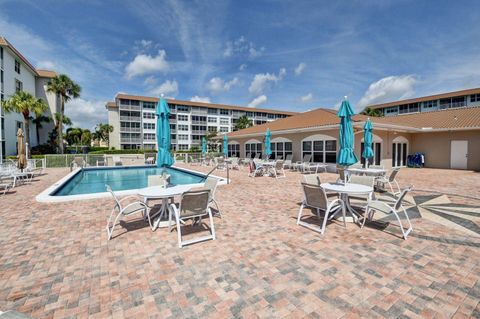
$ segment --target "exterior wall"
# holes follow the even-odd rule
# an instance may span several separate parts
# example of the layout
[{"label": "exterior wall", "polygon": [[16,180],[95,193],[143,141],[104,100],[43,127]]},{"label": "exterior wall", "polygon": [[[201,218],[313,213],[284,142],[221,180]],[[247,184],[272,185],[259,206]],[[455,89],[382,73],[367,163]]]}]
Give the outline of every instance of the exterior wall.
[{"label": "exterior wall", "polygon": [[[53,93],[47,92],[47,85],[50,78],[43,78],[37,77],[35,85],[36,97],[40,98],[46,102],[49,108],[44,114],[45,116],[53,118],[53,114],[60,112],[60,102],[57,96]],[[42,127],[39,131],[40,144],[46,143],[48,139],[48,134],[54,129],[55,125],[53,120],[48,123],[42,123]]]},{"label": "exterior wall", "polygon": [[[15,56],[8,48],[4,47],[3,63],[4,77],[4,89],[3,93],[6,101],[11,95],[15,93],[15,81],[16,79],[22,82],[23,86],[23,90],[32,94],[35,95],[35,73],[19,59],[16,59],[21,62],[20,74],[15,72]],[[4,156],[12,155],[16,154],[16,142],[17,124],[18,122],[23,123],[23,116],[18,113],[4,113],[4,119],[3,142],[5,142],[5,154],[0,155]],[[30,123],[30,136],[31,146],[36,146],[36,130],[34,124]]]},{"label": "exterior wall", "polygon": [[[292,161],[302,161],[302,140],[313,135],[323,135],[337,140],[337,152],[340,145],[338,141],[339,135],[338,129],[330,129],[328,130],[320,130],[308,132],[303,132],[283,134],[277,134],[273,131],[271,138],[272,140],[278,137],[284,138],[292,141],[292,149],[293,157]],[[381,164],[386,168],[392,168],[392,146],[393,140],[399,137],[402,137],[408,140],[407,147],[407,154],[412,154],[412,134],[408,133],[392,132],[386,131],[374,130],[374,134],[380,139],[382,155],[381,156]],[[263,136],[254,136],[256,137],[238,138],[233,137],[229,139],[229,143],[240,143],[240,157],[246,157],[245,147],[245,143],[254,140],[263,143]],[[361,143],[363,136],[363,130],[358,130],[355,134],[355,153],[360,161],[361,153]]]},{"label": "exterior wall", "polygon": [[426,167],[439,168],[450,168],[451,142],[453,140],[468,140],[468,153],[467,168],[470,170],[480,171],[480,131],[475,131],[454,131],[446,132],[424,133],[418,133],[413,135],[412,144],[412,153],[418,152],[425,153],[425,161]]},{"label": "exterior wall", "polygon": [[118,108],[108,108],[108,123],[113,126],[113,130],[109,135],[109,145],[110,147],[114,147],[116,149],[120,149],[120,125],[119,112]]}]

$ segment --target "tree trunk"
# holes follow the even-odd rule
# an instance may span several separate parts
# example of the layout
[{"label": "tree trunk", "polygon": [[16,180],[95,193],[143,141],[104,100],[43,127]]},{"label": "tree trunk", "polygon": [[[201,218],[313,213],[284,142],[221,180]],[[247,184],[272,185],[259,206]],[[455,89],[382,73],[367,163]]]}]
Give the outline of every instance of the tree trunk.
[{"label": "tree trunk", "polygon": [[40,135],[39,129],[40,131],[39,124],[36,124],[36,133],[37,145],[40,145],[40,137],[39,133]]},{"label": "tree trunk", "polygon": [[59,153],[62,154],[64,153],[63,142],[63,125],[64,107],[64,97],[62,96],[60,97],[61,101],[61,109],[59,121],[58,126],[58,141]]},{"label": "tree trunk", "polygon": [[24,114],[24,124],[25,130],[24,134],[25,136],[25,142],[27,147],[26,148],[26,154],[27,154],[31,153],[29,151],[31,146],[30,143],[30,134],[29,119],[28,114],[26,117]]}]

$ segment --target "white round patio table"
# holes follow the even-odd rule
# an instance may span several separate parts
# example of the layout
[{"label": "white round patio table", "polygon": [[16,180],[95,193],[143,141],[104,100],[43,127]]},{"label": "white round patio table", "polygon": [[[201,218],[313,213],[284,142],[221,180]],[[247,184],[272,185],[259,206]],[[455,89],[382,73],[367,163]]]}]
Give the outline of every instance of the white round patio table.
[{"label": "white round patio table", "polygon": [[[349,202],[348,197],[349,194],[354,195],[369,194],[373,192],[373,187],[359,184],[351,183],[340,183],[336,182],[334,183],[321,183],[321,187],[326,190],[332,192],[336,192],[340,194],[340,198],[344,201],[346,210],[352,217],[355,223],[358,219],[359,215],[352,207]],[[330,217],[330,219],[335,217],[341,210],[341,207]]]},{"label": "white round patio table", "polygon": [[347,170],[349,173],[361,175],[363,174],[373,176],[380,176],[385,174],[386,172],[386,170],[385,169],[373,168],[348,168]]},{"label": "white round patio table", "polygon": [[145,204],[149,200],[162,200],[161,208],[155,215],[150,217],[154,218],[154,224],[153,229],[160,227],[168,227],[168,220],[163,220],[164,217],[168,217],[168,200],[173,197],[181,195],[191,189],[193,187],[190,185],[175,185],[177,186],[169,187],[165,188],[161,186],[155,186],[143,188],[138,190],[138,195],[143,197]]}]

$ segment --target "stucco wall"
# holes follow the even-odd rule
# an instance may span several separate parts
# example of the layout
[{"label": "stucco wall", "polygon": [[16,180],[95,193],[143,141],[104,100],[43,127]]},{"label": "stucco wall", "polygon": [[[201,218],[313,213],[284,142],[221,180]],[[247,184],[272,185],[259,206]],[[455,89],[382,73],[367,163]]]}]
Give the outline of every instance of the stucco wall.
[{"label": "stucco wall", "polygon": [[113,126],[113,130],[109,135],[109,146],[118,149],[120,149],[120,121],[118,108],[108,108],[108,123]]},{"label": "stucco wall", "polygon": [[[44,114],[45,116],[53,118],[53,114],[60,112],[60,105],[58,97],[53,93],[47,92],[47,85],[50,79],[48,78],[36,78],[35,88],[36,90],[36,97],[40,98],[46,102],[49,108]],[[48,134],[52,131],[55,125],[52,119],[49,123],[42,123],[42,128],[39,130],[40,144],[46,143],[48,139]]]},{"label": "stucco wall", "polygon": [[451,144],[452,140],[468,140],[468,156],[467,165],[468,169],[480,171],[480,131],[471,131],[457,131],[428,133],[419,133],[413,135],[412,144],[412,152],[421,152],[425,153],[426,166],[434,168],[450,168]]}]

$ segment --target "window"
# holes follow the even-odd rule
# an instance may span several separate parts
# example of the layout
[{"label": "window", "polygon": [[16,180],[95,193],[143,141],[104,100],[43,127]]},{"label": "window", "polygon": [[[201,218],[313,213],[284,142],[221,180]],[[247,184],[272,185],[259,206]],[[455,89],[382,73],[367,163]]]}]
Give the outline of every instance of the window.
[{"label": "window", "polygon": [[23,83],[20,81],[16,79],[15,80],[15,88],[16,92],[24,90],[23,89]]},{"label": "window", "polygon": [[406,166],[407,162],[408,142],[407,138],[402,137],[398,137],[393,140],[392,147],[392,167],[405,166]]},{"label": "window", "polygon": [[312,156],[312,162],[325,163],[336,163],[336,155],[337,157],[336,148],[336,140],[329,140],[317,139],[315,138],[311,140],[307,140],[302,142],[302,157],[309,154]]},{"label": "window", "polygon": [[178,140],[187,140],[189,139],[189,135],[185,134],[178,134]]},{"label": "window", "polygon": [[[373,144],[372,142],[372,147],[374,154],[375,155],[371,158],[369,158],[369,165],[381,165],[381,143],[379,142],[374,142]],[[361,142],[361,151],[360,155],[363,154],[364,148],[364,142]],[[361,155],[361,163],[364,164],[365,164],[365,160]]]},{"label": "window", "polygon": [[208,123],[217,123],[217,118],[215,117],[208,117]]},{"label": "window", "polygon": [[151,133],[144,133],[144,139],[147,140],[155,140],[155,134]]},{"label": "window", "polygon": [[143,108],[148,109],[155,109],[155,105],[156,106],[154,102],[143,102]]},{"label": "window", "polygon": [[452,107],[451,106],[451,99],[449,98],[445,99],[441,99],[440,102],[440,109],[444,109]]},{"label": "window", "polygon": [[275,115],[271,113],[268,114],[268,119],[275,119]]},{"label": "window", "polygon": [[260,125],[265,123],[268,121],[262,120],[255,120],[255,124],[258,125]]},{"label": "window", "polygon": [[155,129],[155,123],[143,123],[143,128],[146,129]]},{"label": "window", "polygon": [[271,145],[272,154],[271,157],[273,159],[285,159],[287,155],[291,155],[292,153],[292,142],[286,142],[281,141],[283,142],[272,142]]},{"label": "window", "polygon": [[170,128],[171,130],[175,130],[176,128],[176,124],[170,124]]},{"label": "window", "polygon": [[456,97],[452,98],[452,103],[451,107],[453,108],[458,107],[462,107],[466,106],[466,100],[465,96],[460,96],[462,97]]},{"label": "window", "polygon": [[187,106],[182,105],[178,105],[177,107],[177,111],[180,112],[189,112],[189,107]]},{"label": "window", "polygon": [[429,101],[423,102],[423,108],[426,109],[436,108],[437,106],[437,100],[432,100],[434,101]]},{"label": "window", "polygon": [[178,131],[187,131],[189,130],[189,126],[187,125],[182,124],[178,124]]},{"label": "window", "polygon": [[207,117],[205,116],[201,116],[193,115],[192,118],[192,122],[205,122],[207,121]]},{"label": "window", "polygon": [[188,115],[179,114],[177,118],[178,121],[188,121],[188,117],[189,119]]},{"label": "window", "polygon": [[147,112],[143,112],[143,118],[148,119],[153,119],[155,118],[155,114],[153,113]]},{"label": "window", "polygon": [[240,144],[228,144],[228,157],[240,157]]},{"label": "window", "polygon": [[17,60],[15,60],[14,68],[16,73],[20,74],[21,70],[20,69],[20,62]]},{"label": "window", "polygon": [[257,153],[262,157],[262,143],[246,143],[245,145],[245,149],[246,155],[250,154],[250,157],[253,158],[255,157]]},{"label": "window", "polygon": [[392,107],[385,108],[385,114],[388,115],[397,114],[398,112],[398,107],[396,106]]},{"label": "window", "polygon": [[213,108],[208,108],[208,114],[217,114],[217,109]]},{"label": "window", "polygon": [[199,141],[201,139],[202,135],[192,135],[192,140],[195,141]]},{"label": "window", "polygon": [[177,117],[177,115],[175,114],[170,113],[169,118],[171,120],[175,120]]},{"label": "window", "polygon": [[220,114],[223,115],[229,115],[229,110],[224,109],[220,109]]},{"label": "window", "polygon": [[217,132],[217,127],[213,126],[208,126],[208,132]]},{"label": "window", "polygon": [[185,151],[189,149],[189,145],[187,144],[178,144],[178,148],[176,148],[180,151]]},{"label": "window", "polygon": [[480,102],[480,94],[472,94],[474,95],[470,95],[470,102]]},{"label": "window", "polygon": [[138,100],[130,100],[130,105],[137,106],[141,105],[140,104],[140,101]]},{"label": "window", "polygon": [[206,126],[196,125],[192,125],[191,128],[194,131],[206,131],[207,129],[207,127]]},{"label": "window", "polygon": [[230,119],[228,118],[220,118],[220,124],[223,125],[229,125],[230,123]]},{"label": "window", "polygon": [[224,133],[229,132],[229,127],[220,127],[220,132]]},{"label": "window", "polygon": [[399,114],[404,114],[409,112],[409,108],[407,103],[406,105],[400,105],[399,108]]}]

